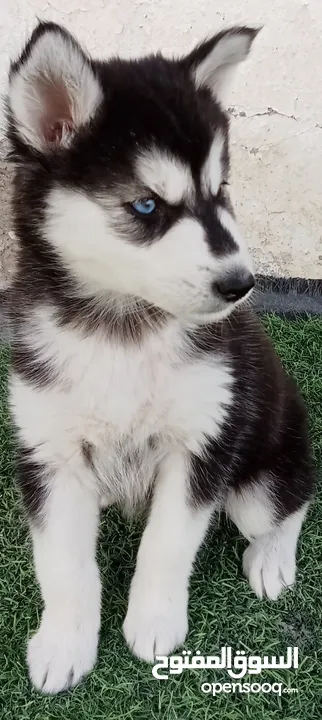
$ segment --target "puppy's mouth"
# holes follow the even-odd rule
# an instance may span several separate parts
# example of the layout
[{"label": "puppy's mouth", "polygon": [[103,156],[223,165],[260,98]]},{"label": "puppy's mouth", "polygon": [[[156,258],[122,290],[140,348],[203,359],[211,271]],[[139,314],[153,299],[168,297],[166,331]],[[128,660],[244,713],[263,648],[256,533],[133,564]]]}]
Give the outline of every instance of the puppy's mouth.
[{"label": "puppy's mouth", "polygon": [[189,313],[185,318],[188,323],[199,325],[205,325],[219,322],[229,317],[233,313],[242,309],[251,304],[250,300],[255,288],[252,288],[244,297],[234,302],[219,303],[221,307],[219,307],[213,310]]}]

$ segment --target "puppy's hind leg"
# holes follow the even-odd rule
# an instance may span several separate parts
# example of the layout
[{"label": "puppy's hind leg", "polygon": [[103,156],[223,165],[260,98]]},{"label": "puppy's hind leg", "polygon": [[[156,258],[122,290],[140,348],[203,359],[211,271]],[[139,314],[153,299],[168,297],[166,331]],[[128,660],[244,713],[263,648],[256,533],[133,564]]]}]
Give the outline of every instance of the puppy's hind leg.
[{"label": "puppy's hind leg", "polygon": [[276,496],[269,487],[269,483],[249,483],[240,490],[231,490],[228,494],[226,506],[227,513],[250,543],[244,553],[243,560],[243,570],[254,592],[261,598],[265,595],[275,601],[285,587],[290,587],[294,584],[296,572],[296,551],[299,534],[308,509],[308,502],[299,502],[297,507],[290,512],[286,511],[278,501]]}]

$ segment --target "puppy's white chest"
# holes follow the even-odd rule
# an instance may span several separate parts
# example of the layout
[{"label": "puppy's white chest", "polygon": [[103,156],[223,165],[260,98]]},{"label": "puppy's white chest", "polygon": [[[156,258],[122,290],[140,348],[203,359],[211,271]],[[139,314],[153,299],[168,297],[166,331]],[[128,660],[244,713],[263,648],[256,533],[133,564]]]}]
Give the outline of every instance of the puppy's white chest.
[{"label": "puppy's white chest", "polygon": [[[212,437],[217,435],[230,403],[232,378],[229,366],[222,358],[207,358],[191,359],[188,352],[178,347],[178,338],[170,347],[161,334],[143,348],[113,347],[107,344],[96,348],[91,363],[84,362],[85,353],[83,353],[82,366],[72,371],[73,382],[72,397],[78,413],[84,418],[86,426],[86,438],[96,444],[104,443],[123,447],[127,444],[140,447],[157,436],[165,445],[181,445],[194,453],[207,436]],[[79,383],[76,377],[79,373]]]},{"label": "puppy's white chest", "polygon": [[[198,452],[208,438],[218,436],[232,399],[232,375],[227,359],[194,355],[184,336],[173,323],[146,339],[143,345],[124,345],[94,336],[82,337],[72,330],[58,328],[48,315],[43,322],[38,323],[37,332],[28,337],[29,342],[42,360],[48,360],[58,369],[58,381],[37,391],[16,379],[13,383],[12,391],[13,406],[26,443],[32,447],[38,447],[38,458],[42,461],[64,462],[78,471],[78,462],[87,458],[101,488],[104,484],[117,495],[133,497],[138,489],[145,494],[160,462],[169,449],[179,447],[185,452]],[[32,406],[32,423],[30,412]]]},{"label": "puppy's white chest", "polygon": [[104,437],[111,442],[118,442],[121,437],[136,437],[138,442],[142,442],[152,432],[160,432],[169,420],[169,413],[175,398],[175,381],[176,371],[166,359],[153,353],[152,348],[142,351],[136,348],[113,347],[107,343],[97,347],[89,363],[83,356],[80,366],[70,367],[71,390],[70,399],[84,417],[89,425],[88,431],[95,436]]}]

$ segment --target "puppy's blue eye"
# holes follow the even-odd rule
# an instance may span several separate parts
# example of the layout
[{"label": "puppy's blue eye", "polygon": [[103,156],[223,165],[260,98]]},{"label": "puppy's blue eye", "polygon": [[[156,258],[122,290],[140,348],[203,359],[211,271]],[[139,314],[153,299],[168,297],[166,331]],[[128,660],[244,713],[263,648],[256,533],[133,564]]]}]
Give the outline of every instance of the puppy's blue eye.
[{"label": "puppy's blue eye", "polygon": [[131,203],[132,208],[138,213],[144,215],[148,215],[152,213],[155,209],[156,207],[156,203],[154,199],[150,198],[145,198],[147,199],[142,199]]}]

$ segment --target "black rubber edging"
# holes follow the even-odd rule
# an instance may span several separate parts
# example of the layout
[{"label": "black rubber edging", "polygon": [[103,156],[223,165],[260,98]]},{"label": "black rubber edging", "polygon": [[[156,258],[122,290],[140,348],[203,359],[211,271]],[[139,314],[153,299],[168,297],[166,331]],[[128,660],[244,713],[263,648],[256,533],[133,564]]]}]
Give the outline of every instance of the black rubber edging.
[{"label": "black rubber edging", "polygon": [[292,317],[310,315],[322,316],[322,279],[287,278],[281,277],[258,275],[256,279],[257,290],[254,294],[253,305],[256,311],[260,313],[274,312],[279,315],[286,317]]},{"label": "black rubber edging", "polygon": [[8,342],[10,339],[10,331],[9,326],[6,315],[6,291],[2,290],[0,293],[0,342]]},{"label": "black rubber edging", "polygon": [[[299,316],[311,315],[322,316],[322,279],[287,278],[261,275],[257,275],[256,280],[256,289],[253,296],[253,307],[258,314],[274,312],[279,315],[292,318]],[[6,303],[6,291],[0,291],[0,340],[7,342],[10,341],[10,329],[6,317],[5,307]]]}]

